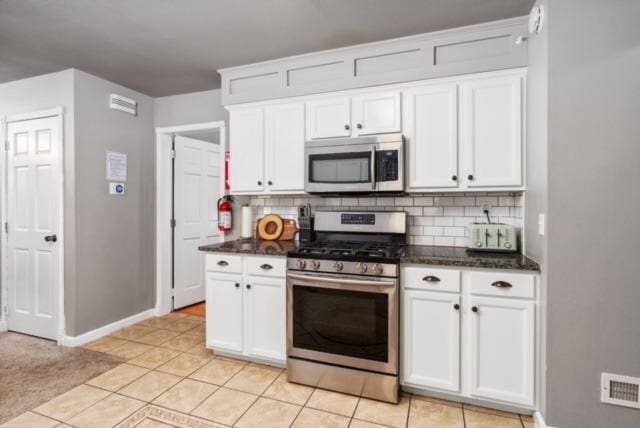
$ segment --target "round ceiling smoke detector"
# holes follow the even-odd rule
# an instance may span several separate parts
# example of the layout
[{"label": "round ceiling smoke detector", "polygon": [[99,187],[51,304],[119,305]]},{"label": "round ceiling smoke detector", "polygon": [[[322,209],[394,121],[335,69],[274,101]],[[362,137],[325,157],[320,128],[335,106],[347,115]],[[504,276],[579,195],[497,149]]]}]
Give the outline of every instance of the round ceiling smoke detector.
[{"label": "round ceiling smoke detector", "polygon": [[529,15],[529,23],[528,27],[530,34],[539,34],[543,26],[544,22],[544,8],[541,4],[533,7]]}]

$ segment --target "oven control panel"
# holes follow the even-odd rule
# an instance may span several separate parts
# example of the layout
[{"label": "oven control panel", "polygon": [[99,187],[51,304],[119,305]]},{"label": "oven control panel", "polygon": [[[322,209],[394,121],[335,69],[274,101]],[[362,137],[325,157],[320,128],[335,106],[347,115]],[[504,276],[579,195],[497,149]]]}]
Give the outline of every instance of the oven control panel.
[{"label": "oven control panel", "polygon": [[366,225],[375,225],[375,214],[353,213],[343,213],[341,216],[341,224]]}]

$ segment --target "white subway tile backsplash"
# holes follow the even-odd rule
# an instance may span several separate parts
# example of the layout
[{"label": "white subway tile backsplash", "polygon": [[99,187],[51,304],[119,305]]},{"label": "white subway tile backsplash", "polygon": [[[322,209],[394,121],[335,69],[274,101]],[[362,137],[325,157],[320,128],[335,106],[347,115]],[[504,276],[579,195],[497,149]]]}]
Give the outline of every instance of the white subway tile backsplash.
[{"label": "white subway tile backsplash", "polygon": [[523,214],[524,196],[518,193],[498,192],[480,193],[444,194],[421,194],[398,197],[331,197],[325,198],[317,196],[297,197],[278,196],[257,196],[251,198],[250,205],[254,206],[256,220],[266,214],[275,213],[287,218],[297,219],[297,205],[310,203],[313,210],[323,209],[328,210],[350,210],[406,211],[408,216],[408,243],[418,245],[431,245],[463,247],[467,246],[466,227],[471,222],[486,222],[486,217],[482,212],[480,207],[482,203],[491,203],[491,221],[512,224],[518,227],[523,227]]}]

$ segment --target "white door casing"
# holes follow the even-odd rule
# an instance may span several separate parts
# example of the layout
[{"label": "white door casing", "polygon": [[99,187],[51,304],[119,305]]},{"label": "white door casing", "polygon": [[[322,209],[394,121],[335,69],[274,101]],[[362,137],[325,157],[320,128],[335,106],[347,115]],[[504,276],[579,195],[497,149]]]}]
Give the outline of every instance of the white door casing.
[{"label": "white door casing", "polygon": [[458,108],[457,83],[429,85],[408,90],[404,94],[405,131],[408,141],[409,178],[408,183],[409,189],[450,188],[457,188],[459,183],[458,170]]},{"label": "white door casing", "polygon": [[431,387],[447,391],[460,392],[460,295],[440,292],[434,292],[418,290],[403,290],[403,349],[402,381],[414,385]]},{"label": "white door casing", "polygon": [[401,91],[386,91],[359,95],[352,97],[353,119],[353,130],[354,134],[360,136],[367,135],[391,133],[398,133],[402,131],[401,98]]},{"label": "white door casing", "polygon": [[265,159],[266,167],[267,191],[304,191],[304,138],[305,134],[304,125],[304,103],[290,103],[271,106],[265,108]]},{"label": "white door casing", "polygon": [[473,297],[470,301],[471,307],[478,310],[469,312],[470,332],[470,364],[471,392],[472,396],[504,401],[529,406],[534,405],[535,329],[535,304],[530,301],[506,298]]},{"label": "white door casing", "polygon": [[467,179],[467,187],[482,187],[521,186],[523,181],[522,174],[523,128],[522,123],[524,115],[522,101],[523,76],[518,74],[498,77],[486,77],[465,82],[461,86],[463,107],[461,122],[462,137],[464,142],[465,167],[463,173]]},{"label": "white door casing", "polygon": [[187,137],[175,136],[175,174],[174,197],[175,217],[176,221],[174,247],[174,308],[180,308],[205,300],[205,263],[203,254],[197,250],[199,246],[219,242],[220,235],[217,228],[217,201],[220,196],[220,145]]},{"label": "white door casing", "polygon": [[347,137],[351,136],[351,101],[350,97],[325,98],[309,101],[305,104],[306,116],[306,136],[307,140],[314,139]]},{"label": "white door casing", "polygon": [[[62,239],[63,228],[62,215],[62,124],[61,111],[56,115],[6,123],[6,130],[9,149],[6,154],[7,170],[6,202],[8,227],[6,268],[7,272],[8,326],[10,330],[50,339],[59,339],[63,329],[60,325],[63,321],[61,304],[62,272],[61,261],[63,256]],[[45,237],[56,235],[56,241],[45,241]]]}]

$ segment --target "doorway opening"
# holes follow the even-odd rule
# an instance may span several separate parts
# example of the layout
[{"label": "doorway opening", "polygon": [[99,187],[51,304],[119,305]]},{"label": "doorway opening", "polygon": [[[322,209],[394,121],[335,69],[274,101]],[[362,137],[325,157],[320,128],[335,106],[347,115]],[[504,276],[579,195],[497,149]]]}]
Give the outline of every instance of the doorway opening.
[{"label": "doorway opening", "polygon": [[203,254],[197,250],[199,246],[220,242],[223,238],[217,229],[217,201],[224,192],[225,124],[222,121],[156,129],[157,150],[156,155],[156,226],[157,230],[156,253],[156,310],[159,316],[182,308],[186,311],[205,301],[205,270]]}]

